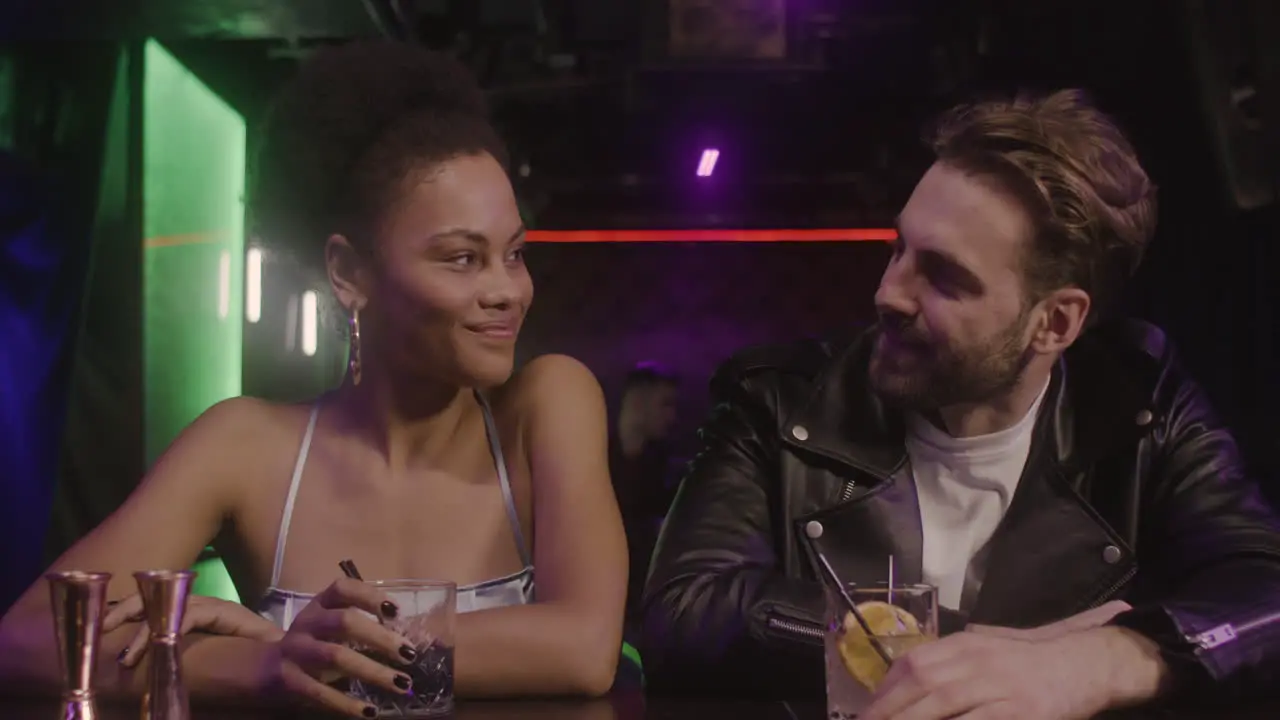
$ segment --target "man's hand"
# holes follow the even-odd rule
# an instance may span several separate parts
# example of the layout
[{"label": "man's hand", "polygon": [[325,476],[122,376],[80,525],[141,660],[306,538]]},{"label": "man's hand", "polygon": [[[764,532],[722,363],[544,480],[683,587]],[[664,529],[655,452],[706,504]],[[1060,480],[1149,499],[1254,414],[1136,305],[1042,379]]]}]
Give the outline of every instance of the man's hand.
[{"label": "man's hand", "polygon": [[867,720],[942,720],[955,717],[970,720],[1012,719],[1067,720],[1090,717],[1110,707],[1134,703],[1155,696],[1164,668],[1151,643],[1123,629],[1097,628],[1036,642],[965,632],[916,648],[894,663],[863,716]]},{"label": "man's hand", "polygon": [[1025,629],[1020,629],[982,625],[969,625],[965,631],[991,636],[1034,642],[1053,640],[1068,634],[1104,626],[1118,615],[1131,609],[1130,605],[1123,601],[1112,601],[1098,607],[1045,626]]}]

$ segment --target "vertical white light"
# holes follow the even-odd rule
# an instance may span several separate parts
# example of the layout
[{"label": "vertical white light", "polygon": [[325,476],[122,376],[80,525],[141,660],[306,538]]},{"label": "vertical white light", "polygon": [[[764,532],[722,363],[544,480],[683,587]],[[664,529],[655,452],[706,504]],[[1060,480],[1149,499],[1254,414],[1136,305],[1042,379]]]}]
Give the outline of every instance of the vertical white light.
[{"label": "vertical white light", "polygon": [[317,347],[317,294],[313,291],[306,291],[302,297],[301,338],[301,348],[303,353],[308,356],[315,355]]},{"label": "vertical white light", "polygon": [[258,248],[250,248],[247,253],[246,262],[246,294],[245,305],[247,322],[256,323],[261,319],[262,291],[262,251]]},{"label": "vertical white light", "polygon": [[219,263],[218,306],[218,317],[224,319],[229,315],[230,287],[230,257],[229,252],[223,251],[220,256]]}]

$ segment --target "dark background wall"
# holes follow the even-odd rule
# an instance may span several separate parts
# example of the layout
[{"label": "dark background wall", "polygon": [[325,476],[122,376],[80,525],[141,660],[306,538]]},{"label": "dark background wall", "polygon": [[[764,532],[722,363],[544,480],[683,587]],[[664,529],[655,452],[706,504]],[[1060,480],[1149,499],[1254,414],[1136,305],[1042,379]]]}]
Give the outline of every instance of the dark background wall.
[{"label": "dark background wall", "polygon": [[655,360],[674,368],[685,380],[677,437],[687,442],[706,411],[706,383],[715,366],[737,350],[750,345],[835,333],[872,319],[871,295],[888,256],[888,245],[877,242],[838,243],[728,244],[660,244],[542,245],[531,248],[529,262],[536,285],[535,302],[521,342],[521,354],[526,357],[548,352],[561,352],[575,356],[593,368],[605,386],[614,391],[626,371],[638,361]]}]

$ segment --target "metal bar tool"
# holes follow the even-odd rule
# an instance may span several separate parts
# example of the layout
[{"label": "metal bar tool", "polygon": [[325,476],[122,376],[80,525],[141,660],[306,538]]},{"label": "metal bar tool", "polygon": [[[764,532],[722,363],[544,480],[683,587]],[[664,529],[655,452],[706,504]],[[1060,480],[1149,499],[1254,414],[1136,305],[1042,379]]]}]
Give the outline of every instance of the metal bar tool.
[{"label": "metal bar tool", "polygon": [[96,705],[92,681],[99,646],[106,591],[112,574],[76,571],[50,573],[45,576],[49,584],[60,670],[63,677],[61,716],[62,720],[96,720],[100,717]]},{"label": "metal bar tool", "polygon": [[141,720],[191,720],[189,698],[182,675],[180,639],[187,601],[196,572],[187,570],[177,571],[159,570],[134,573],[150,633],[149,655],[150,661],[148,684],[143,698]]}]

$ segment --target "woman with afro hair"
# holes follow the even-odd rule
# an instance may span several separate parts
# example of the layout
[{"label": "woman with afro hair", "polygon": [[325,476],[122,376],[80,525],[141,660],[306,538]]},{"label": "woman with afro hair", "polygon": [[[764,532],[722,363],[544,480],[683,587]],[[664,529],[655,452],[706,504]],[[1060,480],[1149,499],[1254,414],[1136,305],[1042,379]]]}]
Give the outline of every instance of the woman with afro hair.
[{"label": "woman with afro hair", "polygon": [[[209,543],[216,545],[248,607],[208,598],[191,598],[183,666],[192,694],[246,700],[289,694],[353,716],[375,716],[378,710],[336,690],[332,681],[348,676],[400,693],[413,692],[404,669],[416,651],[372,616],[392,616],[398,609],[372,585],[341,577],[339,561],[353,559],[365,578],[446,579],[459,584],[454,679],[459,696],[599,695],[611,688],[619,654],[627,569],[625,541],[608,474],[605,406],[598,382],[582,364],[565,356],[542,356],[514,370],[514,345],[534,292],[524,261],[525,234],[499,142],[473,77],[452,59],[414,46],[385,41],[363,41],[317,52],[276,100],[258,155],[248,204],[253,233],[323,272],[350,324],[349,371],[340,386],[310,403],[294,406],[238,397],[209,409],[180,435],[122,507],[54,563],[53,569],[112,572],[96,684],[106,694],[137,695],[145,681],[146,645],[131,575],[137,570],[189,567]],[[58,665],[45,583],[40,580],[0,622],[0,680],[57,690]],[[352,643],[375,649],[372,658],[349,649]]]}]

